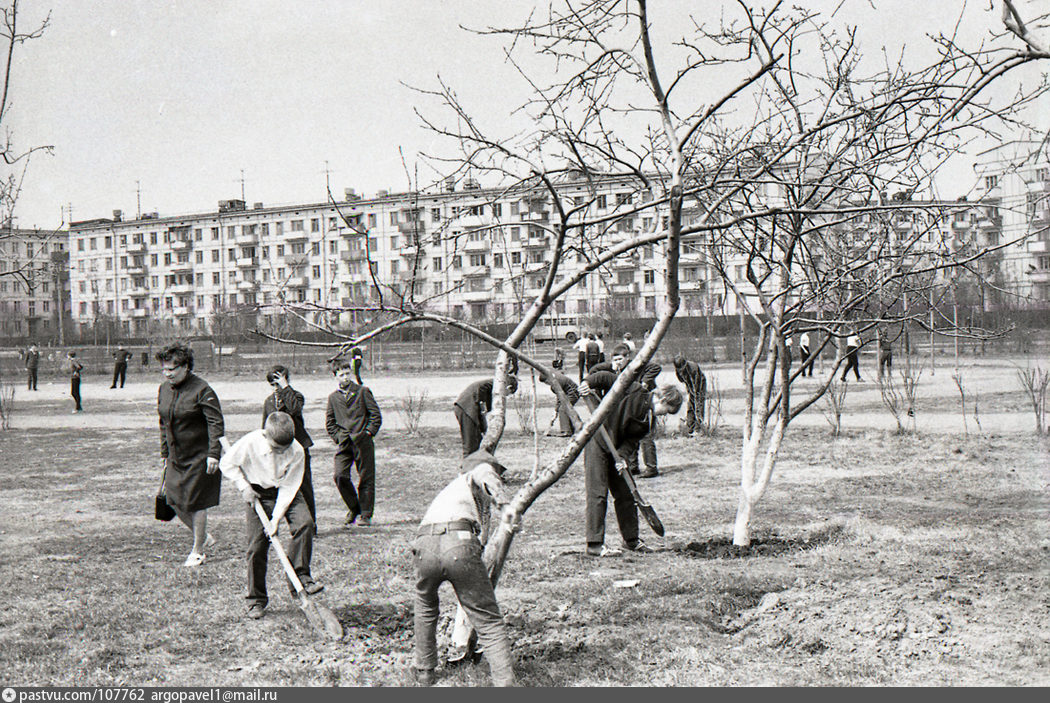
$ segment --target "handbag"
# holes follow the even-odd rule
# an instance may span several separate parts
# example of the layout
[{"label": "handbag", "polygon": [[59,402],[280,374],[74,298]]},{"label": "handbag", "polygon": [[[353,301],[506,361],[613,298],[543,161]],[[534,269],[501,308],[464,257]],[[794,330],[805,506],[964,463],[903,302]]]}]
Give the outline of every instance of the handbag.
[{"label": "handbag", "polygon": [[172,520],[176,515],[174,510],[167,501],[164,491],[164,480],[166,472],[166,468],[162,475],[162,479],[159,490],[155,497],[155,519],[166,522]]}]

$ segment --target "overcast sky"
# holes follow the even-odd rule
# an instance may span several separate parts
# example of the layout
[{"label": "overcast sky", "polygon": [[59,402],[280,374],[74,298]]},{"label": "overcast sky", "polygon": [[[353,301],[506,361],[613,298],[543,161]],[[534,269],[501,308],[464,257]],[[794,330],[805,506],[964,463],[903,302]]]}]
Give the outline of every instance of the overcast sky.
[{"label": "overcast sky", "polygon": [[[33,157],[16,212],[18,227],[59,227],[65,207],[72,205],[72,220],[109,216],[117,208],[132,216],[137,212],[136,188],[141,188],[141,211],[169,215],[213,210],[219,200],[240,197],[242,168],[246,201],[273,204],[324,201],[326,160],[334,193],[350,187],[369,197],[379,189],[405,190],[410,186],[398,150],[401,146],[411,167],[418,152],[433,151],[437,146],[422,129],[412,107],[435,108],[401,83],[433,88],[439,73],[472,107],[496,122],[521,101],[524,89],[502,57],[499,40],[471,35],[459,27],[498,25],[526,13],[530,3],[507,0],[303,0],[21,0],[23,29],[51,11],[51,24],[43,37],[16,50],[8,127],[17,147],[51,143],[55,155]],[[878,11],[865,0],[844,0],[836,18],[858,24],[865,51],[916,49],[926,32],[950,31],[963,4],[958,0],[877,0]],[[986,37],[999,21],[988,0],[968,0],[961,29],[971,37]],[[672,3],[652,2],[651,19],[658,24]],[[962,191],[971,177],[962,166],[950,188]],[[840,0],[810,0],[805,6],[835,8]],[[696,1],[696,12],[717,3]]]}]

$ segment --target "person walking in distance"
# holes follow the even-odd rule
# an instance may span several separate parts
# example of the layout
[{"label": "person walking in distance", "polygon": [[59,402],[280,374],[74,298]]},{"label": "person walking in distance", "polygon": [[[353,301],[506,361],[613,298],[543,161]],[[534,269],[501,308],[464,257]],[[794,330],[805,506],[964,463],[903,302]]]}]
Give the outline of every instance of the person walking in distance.
[{"label": "person walking in distance", "polygon": [[31,343],[26,353],[24,361],[27,374],[27,390],[38,391],[37,386],[39,359],[40,355],[36,343]]},{"label": "person walking in distance", "polygon": [[[237,488],[246,504],[247,569],[248,585],[248,618],[258,619],[264,616],[268,600],[266,584],[269,538],[276,537],[281,520],[287,520],[291,534],[291,542],[288,557],[307,594],[315,594],[323,590],[323,586],[315,582],[310,571],[313,544],[314,526],[301,491],[304,466],[303,448],[295,439],[293,418],[284,412],[273,412],[266,418],[263,428],[249,432],[232,445],[220,461],[220,470]],[[270,519],[270,524],[264,526],[254,508],[257,499]],[[289,584],[294,596],[296,590]]]},{"label": "person walking in distance", "polygon": [[[351,361],[341,355],[330,364],[339,389],[329,395],[326,412],[326,430],[337,448],[334,460],[334,480],[348,511],[345,523],[348,527],[356,523],[362,526],[369,526],[373,517],[375,496],[375,452],[373,438],[379,431],[382,421],[380,410],[370,390],[365,386],[355,383]],[[356,464],[359,480],[356,492],[352,479],[351,470]]]},{"label": "person walking in distance", "polygon": [[[487,415],[492,408],[493,378],[487,378],[470,383],[456,399],[453,409],[460,430],[462,451],[464,457],[478,450],[487,428]],[[508,375],[506,388],[508,395],[516,392],[518,383],[516,376]]]},{"label": "person walking in distance", "polygon": [[892,369],[893,351],[892,342],[889,340],[884,331],[879,330],[878,337],[879,373],[879,378],[885,378],[891,373]]},{"label": "person walking in distance", "polygon": [[110,389],[115,389],[119,380],[120,388],[124,388],[128,362],[132,355],[121,344],[113,354],[114,360],[113,380]]},{"label": "person walking in distance", "polygon": [[71,395],[75,403],[74,414],[83,412],[81,401],[80,387],[81,385],[81,373],[83,366],[76,357],[76,352],[71,351],[66,355],[70,365],[71,379]]},{"label": "person walking in distance", "polygon": [[[475,631],[489,667],[493,686],[508,687],[516,684],[508,635],[489,575],[482,559],[482,547],[479,536],[486,521],[483,516],[494,506],[498,510],[509,501],[502,477],[505,469],[493,455],[479,450],[464,458],[461,467],[463,471],[439,492],[422,518],[412,549],[416,577],[414,619],[415,675],[420,684],[433,686],[438,658],[436,632],[439,615],[439,586],[446,581],[450,582]],[[521,525],[513,524],[510,529],[516,531]]]},{"label": "person walking in distance", "polygon": [[581,333],[581,336],[573,343],[573,349],[577,352],[578,372],[579,380],[581,383],[587,371],[587,347],[589,339],[586,333]]},{"label": "person walking in distance", "polygon": [[685,385],[687,392],[686,434],[690,435],[701,430],[704,419],[706,395],[706,378],[696,362],[687,360],[680,352],[674,358],[673,362],[677,379]]},{"label": "person walking in distance", "polygon": [[812,377],[814,360],[811,347],[810,335],[808,331],[804,331],[800,336],[799,345],[799,351],[801,360],[803,364],[801,375]]},{"label": "person walking in distance", "polygon": [[306,429],[302,413],[305,401],[303,394],[295,390],[290,386],[288,369],[282,365],[278,364],[271,367],[265,377],[273,391],[264,402],[262,421],[264,428],[267,419],[271,413],[280,412],[288,414],[293,422],[295,439],[304,449],[304,469],[300,490],[313,522],[316,535],[316,512],[314,490],[312,479],[310,447],[314,444]]},{"label": "person walking in distance", "polygon": [[859,352],[861,344],[861,338],[856,332],[852,332],[847,338],[846,343],[846,354],[847,364],[841,377],[841,381],[846,382],[848,372],[852,369],[858,382],[862,381],[859,371]]}]

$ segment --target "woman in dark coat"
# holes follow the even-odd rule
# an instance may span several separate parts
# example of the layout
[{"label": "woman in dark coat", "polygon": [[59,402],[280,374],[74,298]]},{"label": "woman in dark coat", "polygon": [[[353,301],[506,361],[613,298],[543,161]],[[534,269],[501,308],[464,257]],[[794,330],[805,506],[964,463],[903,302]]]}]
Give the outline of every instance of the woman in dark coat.
[{"label": "woman in dark coat", "polygon": [[215,393],[204,380],[193,374],[193,352],[187,346],[175,343],[155,354],[160,363],[165,382],[160,385],[158,395],[158,409],[161,440],[161,454],[164,464],[164,490],[167,501],[193,535],[193,546],[184,566],[199,566],[206,558],[204,550],[215,542],[207,532],[207,509],[219,505],[221,477],[218,467],[221,450],[220,439],[224,434],[224,423],[219,401]]}]

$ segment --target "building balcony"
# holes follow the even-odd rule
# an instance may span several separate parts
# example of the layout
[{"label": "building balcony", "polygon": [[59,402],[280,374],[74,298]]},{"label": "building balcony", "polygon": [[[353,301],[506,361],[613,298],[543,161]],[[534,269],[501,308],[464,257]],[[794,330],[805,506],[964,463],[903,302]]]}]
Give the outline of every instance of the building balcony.
[{"label": "building balcony", "polygon": [[493,290],[472,291],[468,290],[462,292],[461,295],[462,299],[467,302],[487,302],[491,300],[493,295]]},{"label": "building balcony", "polygon": [[1046,283],[1050,282],[1050,270],[1038,270],[1030,273],[1028,275],[1032,283]]},{"label": "building balcony", "polygon": [[253,268],[258,266],[259,260],[254,257],[240,257],[236,259],[235,263],[238,268]]},{"label": "building balcony", "polygon": [[357,249],[351,249],[341,252],[340,257],[343,261],[364,261],[367,257],[367,253],[364,248],[359,248]]},{"label": "building balcony", "polygon": [[545,235],[540,236],[530,236],[526,239],[522,239],[522,246],[525,248],[535,248],[550,249],[550,239]]},{"label": "building balcony", "polygon": [[145,242],[137,242],[127,245],[125,250],[127,254],[142,254],[146,253],[147,249]]},{"label": "building balcony", "polygon": [[706,289],[706,281],[702,279],[695,280],[683,280],[679,282],[679,287],[681,291],[689,291],[693,292],[698,291],[702,291]]},{"label": "building balcony", "polygon": [[1038,254],[1050,252],[1050,242],[1043,240],[1037,241],[1028,241],[1026,246],[1029,253]]},{"label": "building balcony", "polygon": [[172,309],[173,315],[177,317],[183,317],[195,314],[195,309],[191,306],[177,306]]},{"label": "building balcony", "polygon": [[193,268],[193,264],[188,261],[183,262],[174,262],[169,265],[169,270],[174,273],[183,272],[192,272]]},{"label": "building balcony", "polygon": [[614,295],[637,295],[639,292],[639,287],[637,283],[615,283],[610,286],[610,292]]},{"label": "building balcony", "polygon": [[192,242],[189,240],[173,240],[169,245],[170,250],[178,252],[181,251],[189,251],[192,247]]},{"label": "building balcony", "polygon": [[127,293],[128,297],[135,298],[141,298],[148,297],[150,293],[149,289],[144,287],[132,287]]},{"label": "building balcony", "polygon": [[143,276],[147,274],[148,270],[144,265],[139,265],[133,264],[125,269],[125,273],[130,276]]},{"label": "building balcony", "polygon": [[417,248],[415,247],[404,247],[397,252],[400,257],[409,262],[413,261],[417,256],[421,259],[426,256],[426,250],[422,247]]},{"label": "building balcony", "polygon": [[259,239],[258,233],[249,231],[247,232],[242,228],[239,233],[232,238],[232,243],[238,245],[253,245],[258,243]]},{"label": "building balcony", "polygon": [[417,234],[421,235],[425,233],[426,229],[426,225],[424,221],[418,219],[417,221],[399,222],[397,226],[400,232],[407,235]]},{"label": "building balcony", "polygon": [[636,269],[640,266],[640,262],[637,257],[628,255],[630,256],[615,258],[610,266],[614,269],[623,270],[631,270]]},{"label": "building balcony", "polygon": [[309,236],[306,231],[292,231],[284,234],[282,240],[286,242],[290,242],[309,241]]},{"label": "building balcony", "polygon": [[481,239],[472,241],[468,240],[463,248],[467,252],[482,252],[491,250],[492,243],[487,239]]},{"label": "building balcony", "polygon": [[286,283],[285,282],[285,287],[290,288],[304,288],[308,286],[309,282],[307,278],[303,276],[296,276],[288,279]]},{"label": "building balcony", "polygon": [[486,277],[490,275],[490,267],[487,265],[482,265],[480,266],[469,266],[463,269],[463,277]]},{"label": "building balcony", "polygon": [[551,213],[547,210],[535,210],[533,211],[526,211],[521,213],[520,218],[522,222],[548,222]]},{"label": "building balcony", "polygon": [[478,215],[462,214],[453,220],[457,224],[467,229],[484,227],[489,224],[482,215]]},{"label": "building balcony", "polygon": [[299,254],[294,254],[286,255],[283,260],[286,265],[291,268],[297,268],[305,266],[308,261],[308,257],[304,252]]},{"label": "building balcony", "polygon": [[546,261],[542,261],[538,262],[534,261],[527,261],[524,265],[524,269],[526,273],[537,273],[546,271],[549,267],[550,263]]},{"label": "building balcony", "polygon": [[167,288],[166,291],[175,294],[194,293],[195,288],[193,283],[178,283],[180,284],[173,285]]},{"label": "building balcony", "polygon": [[147,308],[134,308],[129,311],[130,317],[135,318],[145,318],[151,316],[151,311]]},{"label": "building balcony", "polygon": [[256,281],[242,280],[237,282],[236,286],[239,291],[252,291],[258,289],[258,284]]}]

